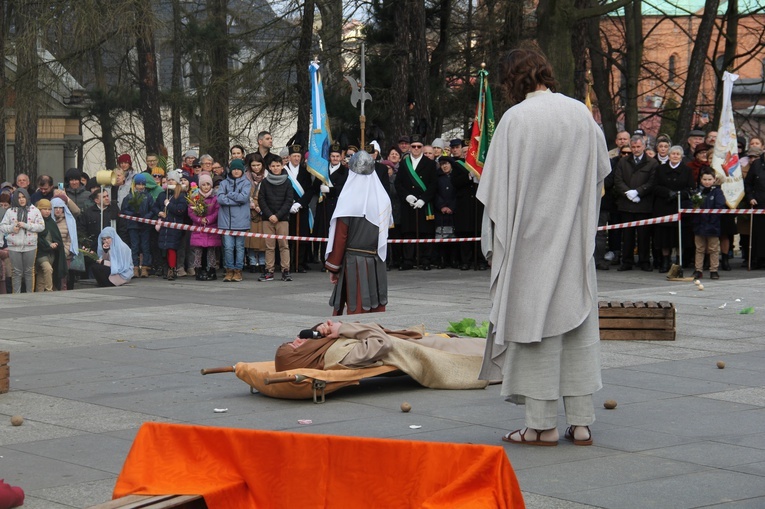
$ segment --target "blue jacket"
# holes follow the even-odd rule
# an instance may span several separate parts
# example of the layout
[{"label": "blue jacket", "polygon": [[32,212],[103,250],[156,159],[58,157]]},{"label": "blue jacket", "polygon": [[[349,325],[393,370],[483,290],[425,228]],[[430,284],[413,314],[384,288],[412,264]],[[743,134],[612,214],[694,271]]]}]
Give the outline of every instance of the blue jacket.
[{"label": "blue jacket", "polygon": [[[710,237],[715,237],[719,236],[721,232],[720,221],[721,216],[718,214],[694,214],[694,234],[699,236]],[[716,186],[705,188],[703,186],[698,189],[703,198],[700,209],[723,209],[727,208],[726,202],[723,194],[720,188]]]},{"label": "blue jacket", "polygon": [[217,196],[217,200],[220,206],[218,218],[218,228],[230,230],[234,230],[249,231],[251,226],[250,214],[249,203],[250,205],[249,197],[251,189],[251,183],[247,178],[243,177],[236,179],[229,175],[226,179],[221,182],[219,188]]},{"label": "blue jacket", "polygon": [[[144,190],[141,194],[140,202],[136,208],[131,203],[134,198],[134,194],[132,190],[123,200],[121,207],[121,213],[127,215],[140,218],[151,219],[156,215],[153,211],[154,203],[152,195]],[[148,230],[152,228],[152,225],[146,224],[131,220],[127,220],[127,230]]]},{"label": "blue jacket", "polygon": [[[182,192],[176,199],[173,192],[170,193],[169,204],[165,208],[164,203],[167,195],[167,191],[162,191],[154,204],[154,216],[165,222],[186,223],[188,203],[186,199],[186,193]],[[161,249],[179,249],[184,230],[162,227],[158,234],[158,247]],[[164,219],[157,216],[160,211],[165,211],[167,215]]]}]

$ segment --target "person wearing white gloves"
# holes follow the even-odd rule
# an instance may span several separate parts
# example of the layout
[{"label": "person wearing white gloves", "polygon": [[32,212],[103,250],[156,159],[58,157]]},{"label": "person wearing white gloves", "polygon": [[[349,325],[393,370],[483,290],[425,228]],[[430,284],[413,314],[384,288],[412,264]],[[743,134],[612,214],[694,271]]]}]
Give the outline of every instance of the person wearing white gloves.
[{"label": "person wearing white gloves", "polygon": [[[432,239],[435,235],[435,217],[432,203],[437,191],[437,174],[438,170],[435,161],[423,156],[424,139],[418,135],[411,136],[410,153],[401,161],[395,182],[395,187],[401,202],[401,219],[400,230],[402,238]],[[433,248],[433,244],[425,243],[418,246],[414,244],[404,244],[402,249],[403,253],[403,260],[399,270],[411,270],[416,263],[423,270],[430,270]],[[419,260],[416,258],[419,251]]]},{"label": "person wearing white gloves", "polygon": [[[320,180],[313,177],[306,167],[302,153],[304,149],[300,144],[294,144],[288,147],[288,161],[284,168],[293,189],[295,202],[290,209],[290,235],[305,236],[310,236],[314,234],[312,230],[314,225],[316,200],[319,194]],[[309,269],[308,264],[312,243],[303,241],[291,241],[292,259],[298,273],[304,273]]]},{"label": "person wearing white gloves", "polygon": [[[653,206],[653,189],[655,184],[656,170],[659,164],[657,160],[646,155],[643,135],[633,135],[629,142],[633,154],[623,157],[617,164],[614,170],[614,187],[617,197],[618,210],[622,213],[622,220],[626,222],[637,221],[651,217]],[[621,271],[632,270],[634,263],[635,234],[637,230],[637,241],[640,268],[645,271],[652,271],[652,266],[650,260],[650,248],[651,226],[646,226],[632,228],[625,228],[623,232],[622,262],[617,270]]]}]

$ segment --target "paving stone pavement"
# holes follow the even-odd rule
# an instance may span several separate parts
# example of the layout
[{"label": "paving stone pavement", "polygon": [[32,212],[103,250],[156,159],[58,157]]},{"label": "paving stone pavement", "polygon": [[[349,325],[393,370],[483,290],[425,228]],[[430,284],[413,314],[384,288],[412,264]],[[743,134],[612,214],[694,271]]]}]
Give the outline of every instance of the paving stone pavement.
[{"label": "paving stone pavement", "polygon": [[[597,420],[593,427],[594,447],[576,447],[562,440],[557,448],[540,448],[503,444],[499,438],[509,430],[523,427],[523,409],[504,402],[496,385],[477,391],[438,391],[420,387],[407,378],[376,380],[329,395],[325,404],[278,400],[251,393],[232,373],[201,377],[199,368],[271,359],[277,346],[300,330],[327,318],[330,287],[326,273],[295,274],[293,282],[256,282],[256,275],[246,274],[243,283],[199,282],[185,277],[171,283],[157,278],[139,280],[121,288],[100,289],[88,287],[68,292],[0,296],[0,350],[10,350],[11,392],[0,396],[0,478],[26,489],[26,508],[80,508],[109,500],[117,476],[138,428],[145,420],[327,434],[503,445],[515,470],[529,508],[764,508],[765,500],[765,272],[750,272],[737,268],[699,290],[690,282],[668,282],[656,272],[598,272],[600,298],[610,300],[670,300],[677,308],[677,341],[605,341],[601,344],[604,388],[595,395]],[[445,330],[449,321],[469,317],[485,320],[489,309],[488,272],[434,270],[389,273],[390,301],[387,313],[368,318],[393,327],[423,324],[431,333]],[[404,399],[413,405],[412,413],[402,414],[398,407]],[[10,415],[24,415],[24,425],[11,427]],[[618,401],[617,409],[605,410],[601,405],[606,398]],[[312,419],[311,426],[300,426],[297,419]],[[738,314],[743,308],[752,306],[754,314]],[[566,429],[561,406],[559,430]],[[715,367],[718,360],[726,361],[725,370]],[[214,408],[228,408],[227,413],[214,413]]]}]

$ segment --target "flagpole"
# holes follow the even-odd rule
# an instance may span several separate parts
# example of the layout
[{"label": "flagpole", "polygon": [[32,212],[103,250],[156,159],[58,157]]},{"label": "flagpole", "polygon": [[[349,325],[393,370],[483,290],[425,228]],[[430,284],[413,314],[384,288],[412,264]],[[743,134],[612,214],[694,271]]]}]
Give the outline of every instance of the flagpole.
[{"label": "flagpole", "polygon": [[365,150],[365,125],[366,121],[365,112],[365,102],[363,98],[365,93],[365,87],[366,83],[365,78],[365,45],[362,41],[361,46],[361,70],[360,68],[361,83],[360,87],[362,100],[361,99],[360,127],[361,131],[360,136],[361,143],[360,150]]}]

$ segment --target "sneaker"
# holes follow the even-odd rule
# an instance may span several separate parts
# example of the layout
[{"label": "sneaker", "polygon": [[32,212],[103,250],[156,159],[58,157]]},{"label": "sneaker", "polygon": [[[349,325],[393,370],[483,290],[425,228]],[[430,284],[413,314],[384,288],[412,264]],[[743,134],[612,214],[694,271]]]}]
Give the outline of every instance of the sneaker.
[{"label": "sneaker", "polygon": [[[288,270],[284,270],[283,272],[282,270],[282,276],[281,280],[284,281],[291,281],[293,280]],[[273,274],[271,277],[273,278]]]},{"label": "sneaker", "polygon": [[714,271],[710,273],[710,279],[711,279],[715,280],[720,278],[719,273],[715,271]]},{"label": "sneaker", "polygon": [[272,281],[274,280],[274,276],[273,272],[264,272],[258,279],[258,281]]}]

